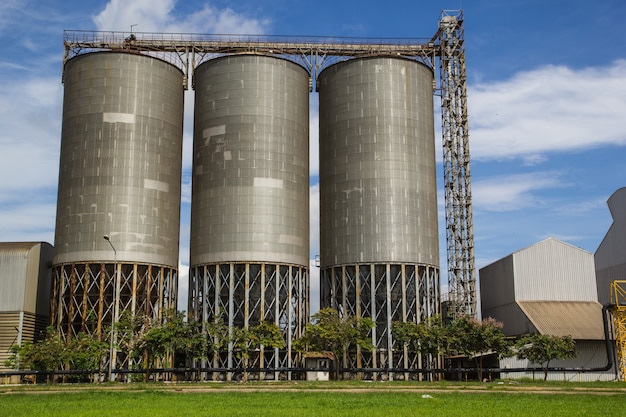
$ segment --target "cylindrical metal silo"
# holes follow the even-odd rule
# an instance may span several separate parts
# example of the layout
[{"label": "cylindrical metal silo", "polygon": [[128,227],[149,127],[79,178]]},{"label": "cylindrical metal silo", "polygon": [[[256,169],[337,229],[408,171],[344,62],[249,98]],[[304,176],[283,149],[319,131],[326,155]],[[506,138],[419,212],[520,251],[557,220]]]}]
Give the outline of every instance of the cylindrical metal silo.
[{"label": "cylindrical metal silo", "polygon": [[372,341],[376,348],[373,354],[357,354],[357,367],[405,368],[416,359],[402,352],[392,355],[391,323],[395,321],[420,321],[437,313],[439,308],[439,259],[437,218],[432,69],[419,62],[393,57],[373,57],[345,61],[332,65],[321,72],[318,81],[320,109],[320,140],[321,306],[337,307],[345,314],[372,318],[378,324],[372,333]]},{"label": "cylindrical metal silo", "polygon": [[[251,359],[250,366],[264,368],[287,367],[292,365],[291,341],[300,336],[308,319],[309,205],[309,153],[308,149],[309,97],[309,74],[304,68],[290,61],[271,56],[251,55],[238,55],[219,58],[204,62],[194,72],[195,108],[191,222],[189,310],[197,320],[207,322],[222,314],[230,327],[249,328],[263,321],[278,325],[283,333],[287,347],[283,350],[262,351]],[[240,367],[239,359],[231,352],[215,358],[212,365],[221,368]]]},{"label": "cylindrical metal silo", "polygon": [[[76,56],[66,63],[64,75],[64,102],[55,242],[53,320],[58,329],[70,337],[81,330],[92,333],[103,339],[109,337],[103,331],[112,324],[113,315],[119,318],[123,311],[146,314],[150,318],[157,318],[167,309],[176,309],[181,190],[183,103],[184,88],[182,71],[169,63],[144,55],[118,52],[99,52]],[[117,366],[126,366],[123,358],[118,358]]]}]

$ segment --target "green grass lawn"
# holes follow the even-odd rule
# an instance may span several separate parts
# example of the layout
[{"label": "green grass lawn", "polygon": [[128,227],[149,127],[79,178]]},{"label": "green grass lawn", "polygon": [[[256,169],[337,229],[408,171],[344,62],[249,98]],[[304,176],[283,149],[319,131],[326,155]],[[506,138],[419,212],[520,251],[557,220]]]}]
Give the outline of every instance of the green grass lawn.
[{"label": "green grass lawn", "polygon": [[[626,395],[623,390],[624,385],[618,385],[622,390],[607,388],[590,392],[581,390],[578,384],[557,387],[537,385],[529,387],[534,392],[477,385],[397,384],[377,385],[369,384],[328,384],[328,390],[320,391],[325,385],[261,384],[250,383],[238,386],[227,384],[195,384],[183,387],[165,387],[142,385],[98,387],[89,386],[67,387],[44,386],[13,389],[0,388],[0,416],[154,416],[338,416],[475,416],[626,416]],[[549,388],[550,393],[539,393]]]}]

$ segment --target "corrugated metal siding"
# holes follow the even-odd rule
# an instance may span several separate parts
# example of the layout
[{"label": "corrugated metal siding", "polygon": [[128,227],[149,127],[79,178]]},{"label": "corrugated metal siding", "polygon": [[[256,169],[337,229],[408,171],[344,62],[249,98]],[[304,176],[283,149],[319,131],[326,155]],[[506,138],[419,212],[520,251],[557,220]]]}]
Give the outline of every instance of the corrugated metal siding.
[{"label": "corrugated metal siding", "polygon": [[26,311],[30,313],[45,315],[49,314],[50,286],[50,274],[49,263],[52,258],[52,246],[44,242],[18,242],[14,243],[0,243],[0,311]]},{"label": "corrugated metal siding", "polygon": [[194,75],[195,97],[194,148],[190,254],[192,267],[208,263],[249,262],[273,262],[309,266],[309,75],[303,67],[287,60],[265,56],[241,55],[223,57],[205,62],[196,69]]},{"label": "corrugated metal siding", "polygon": [[320,204],[321,229],[320,234],[322,267],[361,263],[416,263],[439,266],[438,242],[436,172],[433,118],[432,70],[418,62],[387,57],[374,57],[344,61],[327,68],[319,74]]},{"label": "corrugated metal siding", "polygon": [[15,329],[19,327],[20,316],[20,312],[0,312],[0,369],[9,369],[3,364],[10,357],[10,347],[18,341],[18,330]]},{"label": "corrugated metal siding", "polygon": [[116,247],[118,261],[164,265],[178,268],[179,250],[184,89],[182,72],[176,66],[148,56],[130,53],[99,52],[76,56],[67,62],[65,68],[63,114],[55,238],[55,264],[91,261],[115,261],[115,254],[102,236],[108,234]]},{"label": "corrugated metal siding", "polygon": [[593,255],[587,251],[551,238],[538,243],[513,254],[515,283],[515,296],[517,301],[597,301],[597,291],[594,279],[595,273]]},{"label": "corrugated metal siding", "polygon": [[513,263],[512,255],[509,255],[479,270],[479,274],[482,317],[489,317],[488,311],[498,306],[507,305],[515,301],[514,290]]},{"label": "corrugated metal siding", "polygon": [[27,252],[7,251],[0,251],[0,308],[5,311],[22,310],[24,307],[24,295],[26,284],[27,256]]},{"label": "corrugated metal siding", "polygon": [[[11,355],[10,350],[13,345],[20,343],[19,331],[20,327],[20,312],[13,311],[11,312],[0,312],[0,370],[8,370],[4,363]],[[45,330],[47,323],[47,318],[30,313],[24,313],[21,325],[21,343],[28,341],[34,341],[36,337],[38,338],[45,334]]]},{"label": "corrugated metal siding", "polygon": [[[606,349],[603,341],[576,341],[576,349],[578,353],[575,358],[567,360],[556,360],[550,363],[550,367],[585,368],[593,368],[602,367],[607,364]],[[616,375],[614,367],[609,371],[603,372],[548,372],[548,380],[561,381],[582,382],[605,381],[611,381],[616,380]],[[518,379],[527,378],[543,380],[543,373],[540,369],[535,372],[523,372],[509,373],[503,372],[500,376],[504,379]],[[500,368],[507,368],[540,367],[536,364],[529,364],[527,360],[521,360],[514,357],[500,360]]]}]

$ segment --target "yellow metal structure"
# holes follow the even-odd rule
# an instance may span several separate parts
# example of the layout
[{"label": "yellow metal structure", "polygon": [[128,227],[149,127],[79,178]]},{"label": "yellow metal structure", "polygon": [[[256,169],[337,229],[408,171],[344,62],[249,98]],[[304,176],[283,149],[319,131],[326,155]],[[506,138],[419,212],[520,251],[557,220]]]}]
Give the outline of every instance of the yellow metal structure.
[{"label": "yellow metal structure", "polygon": [[621,381],[626,381],[626,280],[617,280],[612,282],[611,287],[611,301],[615,306],[612,312],[616,344],[617,364]]}]

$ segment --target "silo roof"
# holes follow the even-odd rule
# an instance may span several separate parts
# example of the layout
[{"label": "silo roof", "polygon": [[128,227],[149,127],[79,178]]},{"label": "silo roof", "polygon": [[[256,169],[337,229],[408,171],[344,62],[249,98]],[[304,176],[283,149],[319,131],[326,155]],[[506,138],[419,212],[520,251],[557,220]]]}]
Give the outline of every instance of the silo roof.
[{"label": "silo roof", "polygon": [[603,324],[602,317],[602,308],[601,304],[594,302],[552,301],[518,301],[517,303],[539,333],[548,335],[559,336],[570,336],[576,340],[604,340]]}]

